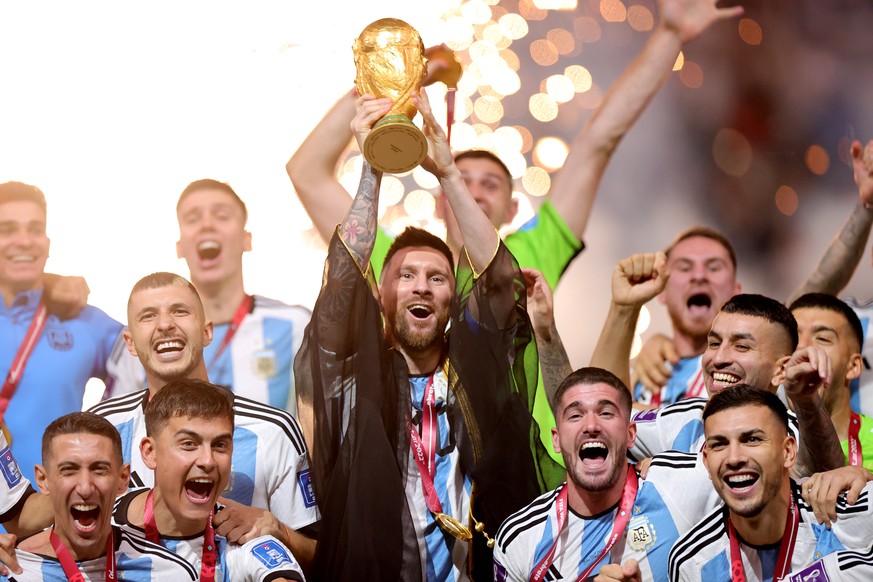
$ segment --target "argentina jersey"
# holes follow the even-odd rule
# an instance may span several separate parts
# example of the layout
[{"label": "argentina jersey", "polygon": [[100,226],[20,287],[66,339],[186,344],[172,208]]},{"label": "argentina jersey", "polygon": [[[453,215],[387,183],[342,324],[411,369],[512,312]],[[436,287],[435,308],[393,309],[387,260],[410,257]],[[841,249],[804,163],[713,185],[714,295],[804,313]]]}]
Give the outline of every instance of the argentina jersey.
[{"label": "argentina jersey", "polygon": [[[183,581],[194,581],[199,579],[199,575],[189,563],[161,546],[130,534],[119,528],[113,527],[113,533],[116,545],[116,566],[118,578],[126,582]],[[59,561],[55,558],[18,549],[15,554],[24,573],[11,574],[7,577],[0,576],[0,582],[64,582],[68,579]],[[105,577],[106,557],[76,562],[86,582],[103,582]]]},{"label": "argentina jersey", "polygon": [[[671,404],[687,397],[693,397],[706,394],[701,365],[702,355],[681,359],[672,367],[672,375],[666,384],[661,387],[660,398],[660,405]],[[634,389],[634,401],[647,405],[652,403],[653,394],[640,383],[637,383]]]},{"label": "argentina jersey", "polygon": [[873,544],[865,550],[842,550],[829,554],[816,562],[786,577],[784,582],[868,582],[873,580]]},{"label": "argentina jersey", "polygon": [[[293,362],[302,341],[304,331],[312,312],[301,306],[291,306],[275,300],[255,295],[252,310],[241,322],[228,346],[221,349],[230,326],[226,323],[214,326],[212,343],[204,347],[203,356],[210,382],[230,388],[235,394],[296,414],[296,391],[294,387]],[[147,388],[145,371],[137,358],[129,353],[122,339],[114,347],[107,367],[113,379],[111,391],[107,396],[119,396]]]},{"label": "argentina jersey", "polygon": [[[847,505],[844,495],[839,498],[836,508],[837,520],[829,528],[818,524],[812,509],[802,498],[799,485],[791,480],[791,491],[801,515],[791,563],[791,572],[797,574],[808,570],[809,566],[834,552],[849,551],[842,556],[831,560],[843,560],[844,569],[870,556],[872,511],[870,502],[873,483],[868,483],[855,505]],[[707,515],[676,543],[669,559],[670,581],[731,582],[730,551],[726,507],[718,507]],[[779,543],[764,547],[755,547],[740,543],[740,550],[747,582],[768,582],[773,578],[779,551]],[[830,580],[826,577],[808,577],[800,580]],[[832,580],[843,580],[848,578],[836,577]]]},{"label": "argentina jersey", "polygon": [[[689,452],[698,452],[702,450],[705,440],[702,416],[708,398],[692,398],[656,409],[635,411],[631,419],[636,425],[637,431],[634,445],[629,451],[629,456],[636,461],[670,450]],[[789,433],[800,443],[800,433],[796,415],[789,409]]]},{"label": "argentina jersey", "polygon": [[852,410],[860,414],[864,414],[868,416],[873,416],[873,367],[873,338],[870,333],[871,319],[873,319],[873,301],[861,304],[852,298],[846,298],[845,302],[853,309],[859,318],[863,329],[864,339],[861,351],[862,359],[862,372],[860,377],[852,380],[850,386],[850,400]]},{"label": "argentina jersey", "polygon": [[[449,581],[466,579],[466,569],[468,554],[468,542],[460,541],[439,528],[427,507],[423,490],[421,476],[410,449],[409,458],[410,467],[405,488],[418,539],[426,542],[419,549],[426,581]],[[468,522],[470,496],[472,483],[468,476],[464,475],[459,465],[459,455],[446,412],[447,384],[445,373],[440,369],[434,375],[433,387],[435,392],[438,430],[438,445],[436,453],[436,466],[434,484],[443,512],[464,523]],[[421,405],[428,376],[410,376],[410,384],[413,406],[413,423],[420,428],[421,424]]]},{"label": "argentina jersey", "polygon": [[[268,509],[279,521],[296,530],[316,522],[319,517],[310,480],[307,450],[299,425],[289,413],[235,395],[234,400],[234,423],[232,469],[229,483],[222,495],[245,505]],[[142,460],[138,446],[146,434],[144,409],[148,396],[147,390],[104,401],[90,410],[109,420],[121,434],[123,458],[131,467],[130,487],[152,487],[154,483],[153,473]]]},{"label": "argentina jersey", "polygon": [[711,485],[700,454],[670,452],[653,458],[646,480],[641,480],[625,532],[606,555],[595,566],[594,562],[603,551],[615,520],[618,504],[598,515],[583,516],[569,510],[567,523],[559,535],[556,531],[556,509],[557,489],[541,496],[525,508],[506,519],[497,533],[494,554],[496,580],[528,581],[532,573],[555,542],[556,536],[558,541],[554,559],[543,580],[573,580],[594,565],[591,575],[595,575],[607,563],[621,564],[632,558],[638,560],[643,580],[666,581],[668,553],[677,539],[720,501]]},{"label": "argentina jersey", "polygon": [[[250,541],[243,545],[231,544],[224,537],[216,535],[215,539],[217,548],[215,578],[219,582],[263,582],[281,577],[290,580],[304,581],[304,577],[301,568],[288,548],[278,540],[271,536],[261,536]],[[199,573],[201,566],[204,538],[202,533],[195,536],[161,536],[161,545],[188,563]],[[144,490],[136,490],[126,494],[117,500],[113,512],[113,523],[132,536],[146,539],[146,534],[143,528],[133,525],[129,520],[130,504],[136,496],[143,494]]]}]

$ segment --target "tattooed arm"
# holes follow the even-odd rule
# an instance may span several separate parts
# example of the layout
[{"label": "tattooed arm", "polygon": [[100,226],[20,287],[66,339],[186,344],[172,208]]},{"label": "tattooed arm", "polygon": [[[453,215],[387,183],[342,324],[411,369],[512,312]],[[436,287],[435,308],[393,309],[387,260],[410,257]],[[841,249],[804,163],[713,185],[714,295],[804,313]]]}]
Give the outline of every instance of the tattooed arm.
[{"label": "tattooed arm", "polygon": [[536,340],[539,360],[545,392],[550,404],[559,385],[573,370],[566,351],[556,327],[553,308],[553,295],[542,273],[533,269],[522,269],[527,285],[528,309],[533,327]]},{"label": "tattooed arm", "polygon": [[[340,225],[340,236],[354,258],[362,273],[366,273],[374,244],[377,230],[379,185],[383,173],[374,169],[365,161],[363,165],[361,179],[356,195],[348,212]],[[373,123],[383,116],[391,107],[391,99],[378,99],[370,95],[366,95],[357,99],[356,104],[357,112],[351,124],[356,139],[363,152],[363,142],[372,127]]]},{"label": "tattooed arm", "polygon": [[852,144],[851,151],[855,181],[859,191],[859,203],[855,206],[842,228],[833,239],[811,275],[805,282],[792,293],[787,303],[791,303],[803,294],[815,292],[838,295],[850,281],[865,250],[873,222],[873,210],[869,207],[873,200],[873,140],[862,149],[860,142],[856,141]]}]

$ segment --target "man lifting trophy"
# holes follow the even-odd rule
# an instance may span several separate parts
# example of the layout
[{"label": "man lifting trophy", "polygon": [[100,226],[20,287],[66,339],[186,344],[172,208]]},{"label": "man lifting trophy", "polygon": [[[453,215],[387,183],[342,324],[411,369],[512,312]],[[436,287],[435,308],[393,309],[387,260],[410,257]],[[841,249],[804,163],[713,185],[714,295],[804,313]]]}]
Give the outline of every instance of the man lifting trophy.
[{"label": "man lifting trophy", "polygon": [[422,131],[411,122],[417,111],[411,100],[411,93],[420,90],[427,71],[422,39],[417,30],[401,19],[385,18],[376,21],[367,26],[356,40],[353,47],[356,67],[356,88],[360,95],[371,94],[377,97],[391,99],[393,103],[391,110],[376,123],[364,142],[363,155],[373,168],[384,172],[401,173],[414,169],[427,155],[427,141]]}]

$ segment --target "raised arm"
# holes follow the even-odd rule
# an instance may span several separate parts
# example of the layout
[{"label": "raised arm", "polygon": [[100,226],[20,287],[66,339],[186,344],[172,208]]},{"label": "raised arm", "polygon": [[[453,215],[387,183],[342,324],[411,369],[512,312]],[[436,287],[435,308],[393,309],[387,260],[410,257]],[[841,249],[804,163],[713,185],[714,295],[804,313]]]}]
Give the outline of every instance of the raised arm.
[{"label": "raised arm", "polygon": [[285,166],[300,201],[322,238],[327,242],[347,211],[351,202],[349,195],[336,176],[337,165],[343,153],[349,147],[352,137],[350,123],[356,112],[355,106],[356,94],[351,90],[338,100],[302,143]]},{"label": "raised arm", "polygon": [[859,200],[839,232],[835,236],[809,278],[793,292],[787,302],[788,305],[803,294],[815,292],[838,295],[850,281],[863,255],[873,223],[873,155],[873,141],[869,141],[863,149],[859,141],[854,141],[851,147],[851,152],[855,182],[858,188]]},{"label": "raised arm", "polygon": [[498,234],[488,218],[470,193],[455,163],[444,132],[433,115],[426,93],[423,91],[413,96],[413,101],[424,119],[424,131],[428,141],[429,148],[428,156],[421,165],[439,179],[441,187],[456,218],[464,245],[473,268],[478,273],[483,272],[494,256],[499,242]]},{"label": "raised arm", "polygon": [[[351,206],[339,226],[341,238],[351,253],[362,272],[366,272],[375,241],[377,228],[379,184],[383,173],[375,170],[365,161],[363,165],[359,187]],[[383,116],[390,109],[391,103],[389,99],[378,99],[369,94],[357,99],[355,104],[357,111],[351,123],[351,127],[357,141],[361,145],[375,122]]]},{"label": "raised arm", "polygon": [[599,107],[593,112],[575,138],[563,167],[556,177],[549,198],[556,211],[579,239],[583,236],[603,173],[615,149],[668,77],[682,46],[696,37],[714,22],[734,17],[742,13],[743,7],[717,8],[715,0],[659,0],[660,22],[643,49],[606,93]]},{"label": "raised arm", "polygon": [[612,298],[606,320],[591,359],[590,365],[608,370],[616,375],[631,389],[629,364],[631,347],[638,317],[642,306],[663,291],[670,274],[666,270],[666,256],[662,251],[654,254],[637,254],[622,260],[614,268],[612,282]]},{"label": "raised arm", "polygon": [[800,434],[797,460],[793,468],[795,475],[799,477],[809,476],[813,473],[835,469],[845,465],[845,460],[836,431],[820,396],[822,387],[831,381],[833,375],[827,353],[818,347],[809,346],[795,351],[785,363],[774,381],[778,381],[783,385],[792,408],[797,416]]},{"label": "raised arm", "polygon": [[541,373],[546,396],[550,404],[559,385],[573,370],[566,351],[556,327],[554,315],[552,291],[542,273],[533,269],[522,269],[527,287],[528,310],[535,336]]}]

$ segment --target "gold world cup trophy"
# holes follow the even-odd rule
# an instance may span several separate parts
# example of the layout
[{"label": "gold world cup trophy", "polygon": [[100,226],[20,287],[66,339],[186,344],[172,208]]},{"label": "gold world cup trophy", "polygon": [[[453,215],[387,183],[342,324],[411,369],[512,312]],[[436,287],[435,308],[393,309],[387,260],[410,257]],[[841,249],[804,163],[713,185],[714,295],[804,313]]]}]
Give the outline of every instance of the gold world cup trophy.
[{"label": "gold world cup trophy", "polygon": [[372,167],[383,172],[402,173],[411,170],[421,163],[427,153],[427,141],[422,131],[411,122],[417,111],[411,100],[411,93],[420,89],[427,71],[422,39],[417,30],[401,19],[385,18],[376,21],[367,26],[355,41],[353,48],[356,67],[356,87],[359,95],[370,94],[380,98],[390,98],[393,103],[391,110],[376,123],[364,141],[363,154]]}]

